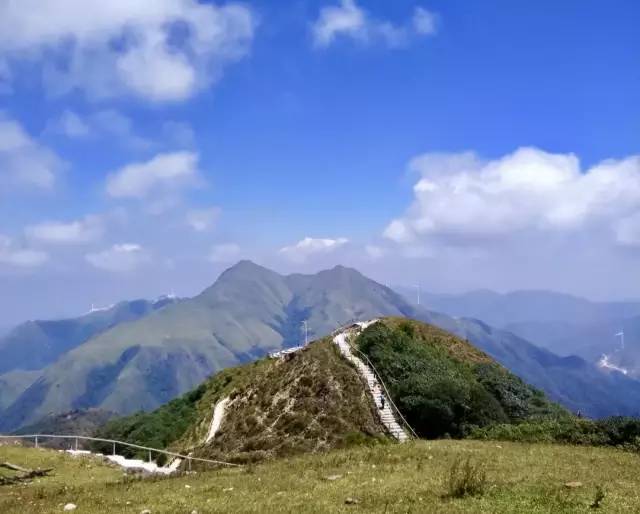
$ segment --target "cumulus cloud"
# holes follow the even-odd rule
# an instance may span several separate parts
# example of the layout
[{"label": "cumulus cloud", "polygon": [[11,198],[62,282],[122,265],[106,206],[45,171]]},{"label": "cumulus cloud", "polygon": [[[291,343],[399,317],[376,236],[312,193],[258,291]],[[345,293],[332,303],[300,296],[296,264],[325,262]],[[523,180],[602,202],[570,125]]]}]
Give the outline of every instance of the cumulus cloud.
[{"label": "cumulus cloud", "polygon": [[244,56],[249,50],[256,22],[255,17],[248,7],[237,2],[218,5],[197,0],[111,0],[107,2],[96,0],[22,0],[18,2],[0,2],[0,61],[10,63],[26,59],[42,62],[45,79],[59,94],[80,88],[95,97],[105,97],[123,93],[158,102],[184,100],[202,88],[211,85],[219,78],[225,65]]},{"label": "cumulus cloud", "polygon": [[89,253],[85,255],[86,260],[96,268],[112,272],[126,272],[135,270],[150,259],[148,254],[140,245],[132,243],[126,243],[122,244],[116,244],[109,248],[103,251],[93,253]]},{"label": "cumulus cloud", "polygon": [[214,245],[211,250],[208,257],[209,261],[216,263],[228,263],[237,260],[241,254],[241,250],[240,246],[234,243],[224,243],[222,244]]},{"label": "cumulus cloud", "polygon": [[306,237],[293,245],[281,248],[279,252],[282,255],[295,262],[302,262],[312,256],[320,254],[326,254],[332,252],[348,243],[348,239],[344,238],[330,239],[332,238],[316,238]]},{"label": "cumulus cloud", "polygon": [[2,117],[0,112],[0,191],[23,187],[43,189],[50,189],[54,184],[59,173],[64,167],[63,161],[53,152],[33,139],[18,122]]},{"label": "cumulus cloud", "polygon": [[0,264],[3,264],[15,267],[28,268],[37,267],[45,263],[48,259],[48,254],[42,251],[27,248],[23,248],[17,245],[8,237],[0,235]]},{"label": "cumulus cloud", "polygon": [[186,214],[186,222],[195,232],[203,232],[212,228],[215,224],[220,216],[221,210],[219,207],[210,207],[212,208],[196,209],[189,210]]},{"label": "cumulus cloud", "polygon": [[484,161],[472,153],[456,154],[428,154],[418,157],[411,162],[410,168],[421,175],[413,189],[414,201],[404,216],[392,221],[387,227],[384,234],[389,239],[406,244],[437,243],[471,244],[493,240],[503,240],[526,234],[546,234],[560,237],[590,233],[604,234],[611,243],[632,244],[637,234],[640,217],[640,155],[618,160],[606,160],[588,169],[582,170],[578,159],[574,154],[551,154],[535,148],[521,148],[499,159]]},{"label": "cumulus cloud", "polygon": [[341,0],[340,5],[334,5],[323,7],[320,11],[318,18],[312,26],[312,35],[315,46],[322,48],[327,47],[340,37],[349,38],[357,41],[362,44],[367,44],[379,41],[391,47],[396,47],[404,45],[413,37],[434,35],[437,31],[436,16],[425,8],[417,7],[414,11],[413,18],[403,25],[396,25],[388,21],[376,19],[358,5],[355,0]]},{"label": "cumulus cloud", "polygon": [[43,243],[58,244],[76,244],[92,242],[100,238],[103,232],[102,221],[98,216],[89,216],[83,219],[68,222],[50,221],[43,222],[35,225],[28,226],[25,230],[27,237],[31,240]]},{"label": "cumulus cloud", "polygon": [[154,199],[158,201],[158,195],[174,195],[178,189],[197,184],[198,174],[198,154],[191,152],[175,152],[160,154],[145,162],[129,164],[109,175],[106,188],[109,195],[115,198],[145,198],[154,193]]}]

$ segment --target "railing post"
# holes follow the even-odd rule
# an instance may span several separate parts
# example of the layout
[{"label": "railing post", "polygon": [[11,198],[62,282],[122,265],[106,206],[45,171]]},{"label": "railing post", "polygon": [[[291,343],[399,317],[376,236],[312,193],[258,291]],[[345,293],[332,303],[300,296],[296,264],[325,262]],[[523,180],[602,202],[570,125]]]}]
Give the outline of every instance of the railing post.
[{"label": "railing post", "polygon": [[38,441],[38,437],[36,434],[35,439],[35,448],[37,449],[39,446]]},{"label": "railing post", "polygon": [[117,455],[116,454],[116,444],[117,443],[113,442],[113,456]]},{"label": "railing post", "polygon": [[191,471],[192,469],[191,459],[189,456],[188,461],[188,470]]},{"label": "railing post", "polygon": [[75,438],[75,450],[78,451],[78,438]]},{"label": "railing post", "polygon": [[152,455],[150,450],[148,453],[149,464],[150,463],[152,462]]}]

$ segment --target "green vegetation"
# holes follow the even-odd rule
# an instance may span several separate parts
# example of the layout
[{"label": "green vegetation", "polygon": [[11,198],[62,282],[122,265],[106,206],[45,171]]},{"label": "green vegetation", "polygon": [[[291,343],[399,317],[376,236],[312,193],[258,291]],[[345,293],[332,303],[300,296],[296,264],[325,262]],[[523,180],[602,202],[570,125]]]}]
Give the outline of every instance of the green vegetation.
[{"label": "green vegetation", "polygon": [[[100,438],[116,440],[153,448],[164,449],[183,435],[186,431],[197,419],[197,403],[202,397],[205,391],[204,384],[194,390],[172,401],[150,413],[139,412],[131,416],[113,419],[97,430],[95,436]],[[146,456],[146,452],[127,447],[118,448],[118,453],[129,458]],[[111,453],[111,444],[95,442],[90,446],[93,451],[104,453]]]},{"label": "green vegetation", "polygon": [[[154,514],[238,512],[331,513],[351,512],[424,513],[452,514],[487,512],[506,512],[518,514],[586,513],[601,491],[606,496],[598,502],[603,513],[640,512],[640,496],[638,492],[637,455],[615,449],[561,445],[440,440],[352,448],[270,461],[238,469],[221,469],[163,479],[138,479],[124,475],[120,469],[101,465],[94,459],[72,457],[50,451],[0,446],[0,461],[9,461],[28,468],[55,468],[52,476],[25,485],[0,487],[0,511],[4,514],[31,514],[60,513],[66,503],[75,503],[82,514],[102,514],[106,512],[123,512],[136,514],[148,508]],[[481,495],[450,498],[447,483],[454,462],[465,462],[470,456],[473,463],[480,463],[487,481]],[[345,504],[348,497],[358,503]]]},{"label": "green vegetation", "polygon": [[431,438],[448,437],[465,437],[478,428],[499,424],[504,425],[529,419],[570,417],[566,411],[547,400],[543,393],[529,386],[468,343],[435,327],[407,320],[390,318],[369,327],[356,339],[356,345],[372,362],[385,382],[394,401],[409,423],[421,437]]},{"label": "green vegetation", "polygon": [[625,417],[615,417],[598,420],[592,420],[569,417],[556,419],[538,420],[532,420],[516,424],[502,424],[490,426],[475,430],[470,437],[477,439],[483,439],[528,442],[553,442],[580,445],[612,446],[640,452],[640,419]]},{"label": "green vegetation", "polygon": [[479,496],[484,494],[487,488],[487,478],[485,470],[486,463],[473,463],[470,456],[464,461],[460,460],[456,460],[451,467],[446,481],[447,491],[446,497],[451,498],[463,498],[469,496]]}]

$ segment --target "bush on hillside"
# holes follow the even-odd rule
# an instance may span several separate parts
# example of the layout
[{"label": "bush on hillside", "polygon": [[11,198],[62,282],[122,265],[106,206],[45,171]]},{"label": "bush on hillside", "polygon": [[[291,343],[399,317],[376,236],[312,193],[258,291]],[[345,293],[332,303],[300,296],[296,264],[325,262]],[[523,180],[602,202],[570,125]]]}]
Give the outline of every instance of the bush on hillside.
[{"label": "bush on hillside", "polygon": [[596,420],[567,417],[562,419],[530,420],[516,424],[500,424],[476,429],[470,434],[472,438],[534,443],[543,442],[553,442],[580,445],[612,446],[640,452],[640,420],[627,417],[614,417]]},{"label": "bush on hillside", "polygon": [[436,333],[426,336],[415,329],[411,322],[402,322],[397,327],[378,322],[364,330],[357,340],[358,347],[369,358],[380,374],[387,386],[394,402],[418,435],[429,438],[436,438],[445,436],[464,437],[479,427],[508,423],[530,418],[556,415],[565,412],[547,401],[543,394],[530,387],[498,365],[487,360],[455,358],[448,349],[449,344],[455,344],[464,355],[473,355],[474,348],[452,338],[446,339]]}]

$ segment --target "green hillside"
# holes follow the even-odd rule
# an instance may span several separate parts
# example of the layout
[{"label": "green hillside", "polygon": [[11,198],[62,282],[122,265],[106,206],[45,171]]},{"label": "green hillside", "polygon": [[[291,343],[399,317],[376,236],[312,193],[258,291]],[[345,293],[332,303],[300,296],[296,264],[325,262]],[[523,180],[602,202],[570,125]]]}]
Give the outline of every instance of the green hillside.
[{"label": "green hillside", "polygon": [[539,418],[569,417],[569,413],[546,398],[543,393],[529,386],[470,344],[436,327],[410,320],[394,318],[383,320],[368,327],[356,338],[355,345],[368,357],[380,374],[397,406],[420,436],[430,438],[447,436],[462,437],[469,435],[474,429],[500,423],[512,423]]},{"label": "green hillside", "polygon": [[[298,453],[322,451],[351,444],[382,442],[388,440],[369,392],[352,364],[342,356],[330,338],[326,338],[282,359],[263,359],[247,365],[222,371],[188,394],[150,413],[142,413],[112,421],[99,433],[101,437],[137,443],[145,446],[168,447],[180,452],[213,459],[244,462]],[[571,418],[567,412],[545,398],[544,394],[528,386],[467,342],[430,325],[396,318],[385,318],[366,329],[355,342],[373,361],[387,384],[394,400],[409,421],[422,437],[465,437],[478,428],[525,421]],[[215,404],[226,398],[230,399],[219,430],[212,442],[206,442]]]}]

